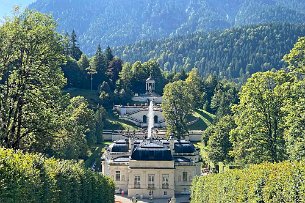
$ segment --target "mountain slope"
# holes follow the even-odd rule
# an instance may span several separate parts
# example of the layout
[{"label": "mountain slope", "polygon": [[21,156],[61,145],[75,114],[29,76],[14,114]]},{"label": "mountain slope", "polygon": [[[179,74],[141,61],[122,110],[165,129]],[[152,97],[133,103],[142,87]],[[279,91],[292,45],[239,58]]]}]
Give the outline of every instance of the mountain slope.
[{"label": "mountain slope", "polygon": [[59,1],[53,0],[38,0],[29,7],[45,13],[52,13],[59,23],[59,30],[70,33],[74,28],[79,37],[79,41],[84,51],[88,53],[93,53],[98,43],[104,47],[108,45],[113,46],[119,46],[133,43],[139,40],[158,39],[165,37],[190,34],[199,31],[208,31],[229,28],[236,26],[270,22],[280,22],[305,23],[305,1],[295,0],[288,1],[280,0],[178,0],[115,0],[63,0]]},{"label": "mountain slope", "polygon": [[164,70],[178,70],[183,68],[189,71],[192,67],[197,67],[202,75],[213,74],[228,78],[244,78],[255,72],[269,70],[273,68],[279,69],[284,65],[281,60],[285,54],[289,52],[300,36],[305,36],[305,25],[278,24],[262,25],[230,29],[220,32],[215,32],[207,34],[203,33],[197,33],[185,36],[155,41],[142,41],[132,45],[119,47],[113,51],[125,61],[133,62],[138,60],[145,61],[152,59],[156,59]]}]

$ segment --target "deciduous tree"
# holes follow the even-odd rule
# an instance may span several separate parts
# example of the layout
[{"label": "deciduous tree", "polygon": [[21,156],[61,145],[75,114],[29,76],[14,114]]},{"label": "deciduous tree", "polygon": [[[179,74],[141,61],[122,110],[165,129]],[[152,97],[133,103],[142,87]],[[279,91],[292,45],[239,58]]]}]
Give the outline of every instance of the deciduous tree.
[{"label": "deciduous tree", "polygon": [[180,80],[175,82],[167,84],[164,89],[164,92],[162,104],[163,115],[164,115],[167,126],[167,131],[168,135],[172,133],[178,138],[182,138],[188,133],[186,116],[192,112],[192,102],[193,98],[189,91],[188,86],[185,81]]},{"label": "deciduous tree", "polygon": [[214,94],[212,97],[211,102],[211,107],[214,112],[215,112],[217,119],[221,118],[226,115],[231,114],[231,107],[238,102],[239,98],[238,97],[238,89],[236,84],[235,83],[224,80],[218,82],[217,86],[215,87]]},{"label": "deciduous tree", "polygon": [[31,149],[34,143],[40,141],[44,142],[46,146],[50,145],[51,136],[58,125],[56,116],[60,105],[57,101],[61,98],[61,94],[60,90],[65,84],[65,79],[59,66],[64,62],[63,48],[60,35],[56,33],[56,25],[51,17],[35,12],[30,11],[26,11],[22,15],[15,17],[0,27],[0,126],[0,133],[1,145],[5,147],[14,149],[23,148]]},{"label": "deciduous tree", "polygon": [[190,95],[191,93],[193,97],[193,104],[194,108],[202,108],[203,106],[204,99],[205,95],[205,91],[204,91],[202,79],[199,74],[198,70],[195,68],[189,72],[187,79],[186,77],[186,82],[190,91]]},{"label": "deciduous tree", "polygon": [[232,150],[232,144],[230,141],[230,131],[236,127],[235,124],[234,120],[232,116],[226,116],[221,118],[218,122],[213,125],[209,126],[204,132],[203,136],[208,138],[207,153],[209,160],[213,162],[213,163],[224,162],[228,163],[229,162],[233,161],[233,157],[228,153]]},{"label": "deciduous tree", "polygon": [[286,154],[283,130],[284,118],[284,114],[282,110],[285,104],[286,97],[283,88],[283,84],[293,79],[283,71],[279,71],[277,72],[271,72],[257,73],[252,76],[242,88],[240,95],[240,103],[233,108],[235,121],[238,127],[232,131],[231,141],[233,142],[233,149],[232,154],[236,159],[238,161],[246,163],[260,163],[265,161],[274,162],[278,162],[283,160],[286,158]]}]

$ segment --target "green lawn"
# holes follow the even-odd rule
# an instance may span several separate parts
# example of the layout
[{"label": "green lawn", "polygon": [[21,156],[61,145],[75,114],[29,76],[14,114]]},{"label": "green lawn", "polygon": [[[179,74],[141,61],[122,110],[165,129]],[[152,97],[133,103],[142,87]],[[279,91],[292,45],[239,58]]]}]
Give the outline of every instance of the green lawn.
[{"label": "green lawn", "polygon": [[82,89],[74,88],[69,88],[64,90],[65,93],[69,93],[72,97],[81,96],[82,96],[88,100],[90,106],[95,107],[100,103],[100,100],[98,96],[98,92],[95,90]]},{"label": "green lawn", "polygon": [[140,128],[136,126],[132,122],[126,121],[122,119],[120,119],[118,115],[114,114],[112,110],[108,110],[107,112],[107,116],[106,121],[104,125],[104,129],[111,130],[136,130]]},{"label": "green lawn", "polygon": [[211,122],[213,122],[213,120],[217,117],[215,115],[206,111],[201,109],[197,109],[196,112]]},{"label": "green lawn", "polygon": [[[193,112],[193,114],[188,116],[187,118],[188,122],[193,121],[199,118],[198,121],[193,124],[189,126],[189,130],[204,130],[212,123],[216,116],[203,110],[197,110]],[[131,122],[120,119],[118,115],[116,115],[111,111],[113,110],[108,110],[107,113],[107,118],[105,124],[104,129],[115,130],[125,130],[130,129],[128,130],[140,129],[140,128],[136,126]]]},{"label": "green lawn", "polygon": [[193,112],[193,114],[188,116],[187,119],[189,121],[196,120],[194,119],[199,118],[198,121],[193,124],[189,126],[188,125],[189,130],[204,130],[212,123],[216,116],[203,110],[197,109],[197,110]]}]

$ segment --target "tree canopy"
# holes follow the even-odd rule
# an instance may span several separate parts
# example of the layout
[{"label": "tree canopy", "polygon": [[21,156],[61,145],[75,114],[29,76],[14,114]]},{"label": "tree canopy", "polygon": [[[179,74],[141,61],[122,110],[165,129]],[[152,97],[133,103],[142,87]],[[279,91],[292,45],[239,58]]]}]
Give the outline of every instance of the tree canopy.
[{"label": "tree canopy", "polygon": [[[8,148],[19,149],[27,151],[38,152],[57,157],[69,159],[85,158],[87,155],[88,144],[96,142],[95,128],[94,124],[96,119],[93,110],[88,108],[88,102],[82,97],[70,98],[70,96],[62,92],[62,88],[66,85],[66,79],[62,70],[63,65],[68,58],[68,63],[73,63],[76,68],[78,65],[74,59],[65,56],[65,39],[56,32],[56,22],[49,16],[28,10],[23,13],[5,22],[0,28],[0,131],[0,146]],[[83,55],[81,64],[88,64]],[[73,81],[70,77],[69,81]]]},{"label": "tree canopy", "polygon": [[167,84],[164,89],[163,99],[162,104],[163,115],[164,115],[167,127],[167,132],[169,136],[172,132],[176,138],[182,138],[189,133],[188,132],[186,120],[186,116],[191,113],[192,107],[192,102],[193,98],[189,91],[188,86],[185,81],[180,80],[175,82]]},{"label": "tree canopy", "polygon": [[53,116],[58,114],[57,110],[59,107],[58,101],[61,96],[60,89],[64,86],[66,81],[59,66],[64,62],[63,50],[60,35],[55,32],[56,24],[50,17],[30,11],[26,11],[25,13],[4,24],[0,29],[0,93],[0,115],[1,131],[0,136],[2,141],[1,145],[6,147],[18,149],[23,146],[29,146],[42,136],[47,136],[53,133],[56,125],[57,118]]}]

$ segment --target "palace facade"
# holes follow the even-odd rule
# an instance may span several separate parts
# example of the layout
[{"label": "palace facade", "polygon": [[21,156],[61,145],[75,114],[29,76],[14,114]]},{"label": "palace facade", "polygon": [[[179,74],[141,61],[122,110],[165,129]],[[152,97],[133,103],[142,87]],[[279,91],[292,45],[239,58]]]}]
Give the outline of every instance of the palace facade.
[{"label": "palace facade", "polygon": [[187,140],[176,140],[172,139],[166,140],[165,139],[159,140],[150,139],[142,140],[137,140],[130,138],[129,139],[116,141],[109,146],[102,157],[102,172],[104,175],[112,177],[116,185],[116,191],[119,192],[123,191],[128,194],[129,197],[138,196],[142,196],[145,198],[170,198],[177,194],[189,194],[193,177],[201,175],[201,164],[199,152],[191,142]]}]

